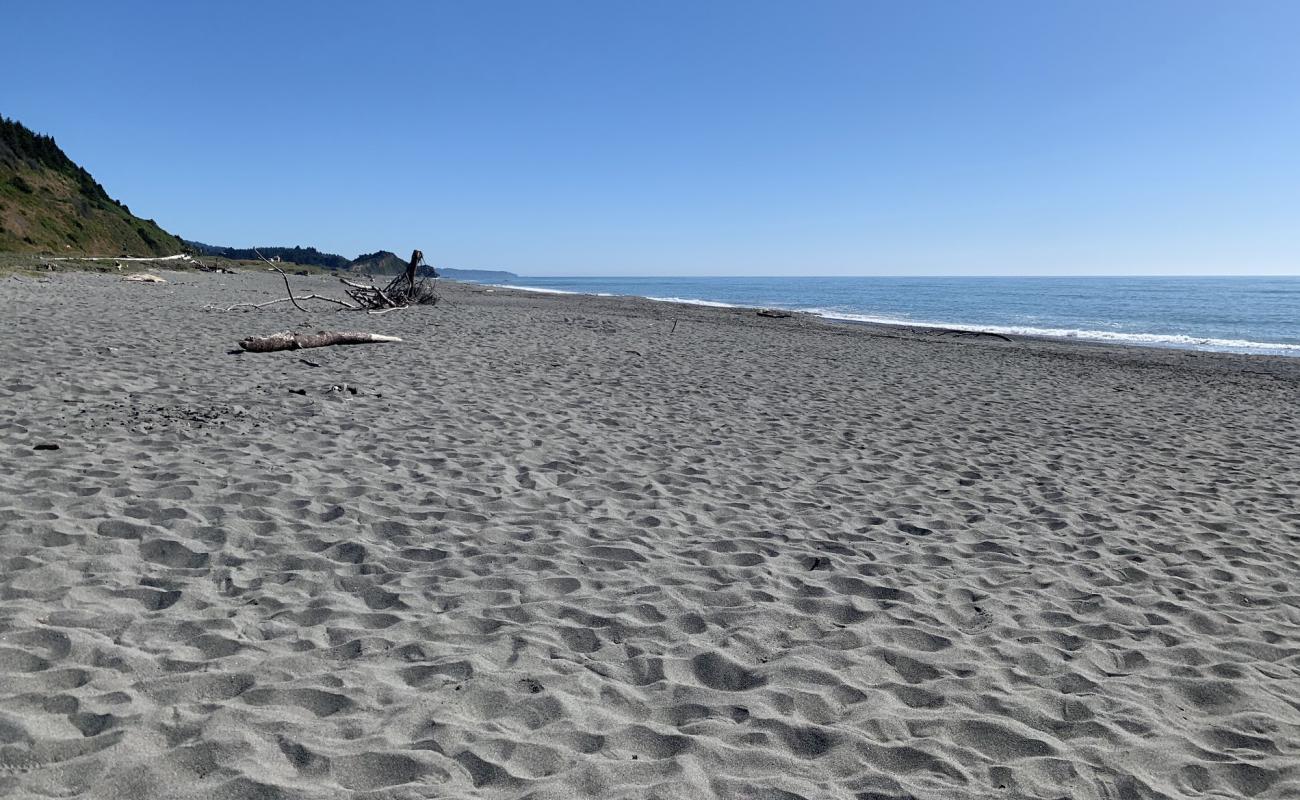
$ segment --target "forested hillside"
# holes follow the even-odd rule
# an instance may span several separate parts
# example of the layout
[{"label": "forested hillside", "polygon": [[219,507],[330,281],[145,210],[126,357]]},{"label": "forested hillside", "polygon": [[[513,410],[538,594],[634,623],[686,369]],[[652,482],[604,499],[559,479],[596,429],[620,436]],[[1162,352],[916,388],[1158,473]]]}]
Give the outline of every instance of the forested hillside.
[{"label": "forested hillside", "polygon": [[157,256],[181,253],[184,247],[181,241],[152,221],[134,216],[127,206],[113,199],[86,169],[72,161],[50,136],[35,133],[18,122],[0,116],[0,252],[42,252],[71,255],[103,255]]}]

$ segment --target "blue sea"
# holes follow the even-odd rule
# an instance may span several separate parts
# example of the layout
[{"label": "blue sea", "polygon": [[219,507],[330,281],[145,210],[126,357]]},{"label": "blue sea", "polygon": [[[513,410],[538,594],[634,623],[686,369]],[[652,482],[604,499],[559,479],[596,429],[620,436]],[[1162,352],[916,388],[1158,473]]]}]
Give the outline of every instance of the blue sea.
[{"label": "blue sea", "polygon": [[508,285],[542,291],[616,296],[627,295],[673,302],[723,306],[770,307],[808,312],[837,320],[948,327],[991,332],[1186,349],[1300,356],[1300,276],[1175,278],[1153,277],[1023,278],[1001,277],[928,278],[914,277],[655,277],[519,277]]}]

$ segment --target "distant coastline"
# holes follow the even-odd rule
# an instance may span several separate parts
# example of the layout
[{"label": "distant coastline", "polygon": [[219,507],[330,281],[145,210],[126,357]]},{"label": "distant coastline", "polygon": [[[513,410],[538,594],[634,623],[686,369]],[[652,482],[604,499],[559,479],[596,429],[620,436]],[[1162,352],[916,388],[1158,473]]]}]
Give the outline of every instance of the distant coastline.
[{"label": "distant coastline", "polygon": [[506,284],[520,279],[520,276],[509,271],[499,270],[465,269],[445,267],[440,267],[436,269],[439,276],[451,279],[472,282],[486,282]]}]

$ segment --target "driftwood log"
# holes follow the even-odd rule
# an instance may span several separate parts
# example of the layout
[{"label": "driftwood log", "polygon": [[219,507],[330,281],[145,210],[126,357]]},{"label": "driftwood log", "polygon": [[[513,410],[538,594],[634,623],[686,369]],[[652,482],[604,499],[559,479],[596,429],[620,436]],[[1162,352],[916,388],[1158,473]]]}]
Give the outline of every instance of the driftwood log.
[{"label": "driftwood log", "polygon": [[361,332],[335,332],[321,331],[314,334],[298,334],[288,331],[264,337],[251,337],[241,340],[238,344],[242,350],[250,352],[268,352],[314,348],[337,345],[347,345],[373,343],[398,342],[403,341],[398,337]]}]

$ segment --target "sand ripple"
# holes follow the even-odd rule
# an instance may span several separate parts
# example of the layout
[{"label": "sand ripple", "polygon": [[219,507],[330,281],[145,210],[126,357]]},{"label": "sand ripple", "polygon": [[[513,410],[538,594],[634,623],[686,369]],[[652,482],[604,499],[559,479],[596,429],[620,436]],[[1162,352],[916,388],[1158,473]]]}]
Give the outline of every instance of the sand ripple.
[{"label": "sand ripple", "polygon": [[[743,311],[448,288],[443,306],[367,320],[405,345],[312,352],[313,368],[293,354],[227,355],[236,338],[302,323],[293,309],[217,315],[201,308],[275,293],[271,280],[175,274],[166,286],[131,286],[91,276],[0,282],[0,300],[16,331],[0,348],[0,795],[20,797],[241,798],[1044,798],[1300,797],[1300,471],[1296,365],[1231,357],[982,342],[755,317]],[[344,315],[319,313],[309,326],[337,325]]]}]

